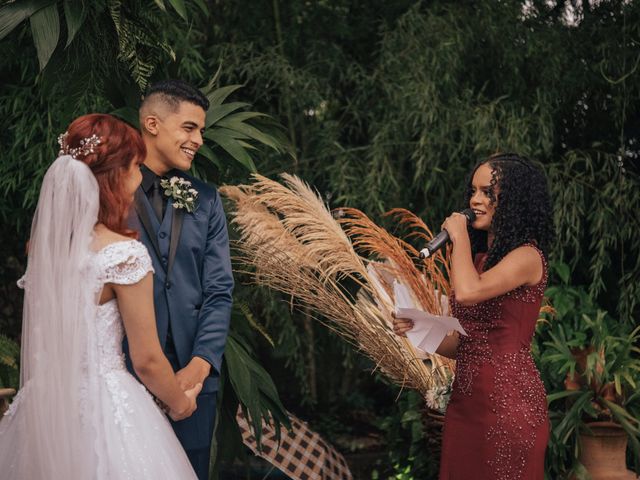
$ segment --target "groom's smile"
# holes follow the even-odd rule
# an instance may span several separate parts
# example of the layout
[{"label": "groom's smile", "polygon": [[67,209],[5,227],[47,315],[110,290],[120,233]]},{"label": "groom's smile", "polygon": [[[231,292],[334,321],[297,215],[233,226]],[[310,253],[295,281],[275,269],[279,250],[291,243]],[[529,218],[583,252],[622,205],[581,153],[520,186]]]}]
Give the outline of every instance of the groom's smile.
[{"label": "groom's smile", "polygon": [[193,160],[194,156],[195,156],[196,150],[189,148],[185,147],[181,147],[181,151],[186,155],[189,160]]},{"label": "groom's smile", "polygon": [[162,104],[154,105],[152,115],[147,116],[145,127],[149,135],[145,135],[148,153],[145,163],[157,174],[162,175],[173,169],[184,171],[189,170],[196,154],[203,143],[202,133],[204,132],[206,114],[204,109],[198,105],[183,100],[174,110]]}]

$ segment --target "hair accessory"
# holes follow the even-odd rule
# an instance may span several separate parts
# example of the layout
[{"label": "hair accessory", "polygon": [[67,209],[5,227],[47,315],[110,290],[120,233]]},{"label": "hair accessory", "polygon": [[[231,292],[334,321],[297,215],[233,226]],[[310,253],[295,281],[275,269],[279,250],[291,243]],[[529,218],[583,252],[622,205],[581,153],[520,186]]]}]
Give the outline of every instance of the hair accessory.
[{"label": "hair accessory", "polygon": [[99,137],[95,134],[80,140],[80,146],[75,148],[70,148],[67,142],[68,132],[66,132],[58,136],[58,141],[60,148],[58,155],[71,155],[73,158],[78,159],[78,154],[84,157],[95,152],[94,148],[98,146],[102,143]]}]

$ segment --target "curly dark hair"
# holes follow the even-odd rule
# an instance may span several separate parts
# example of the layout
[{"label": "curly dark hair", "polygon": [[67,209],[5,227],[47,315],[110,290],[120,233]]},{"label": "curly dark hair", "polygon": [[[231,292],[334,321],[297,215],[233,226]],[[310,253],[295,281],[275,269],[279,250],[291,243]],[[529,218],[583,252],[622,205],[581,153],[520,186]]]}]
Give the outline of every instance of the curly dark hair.
[{"label": "curly dark hair", "polygon": [[[514,153],[498,153],[478,162],[474,167],[468,179],[465,197],[465,208],[469,208],[469,202],[472,195],[472,180],[477,168],[488,162],[492,172],[491,188],[488,194],[491,201],[496,207],[492,223],[494,239],[490,249],[487,245],[487,232],[468,227],[473,254],[484,252],[488,253],[483,270],[487,270],[495,265],[511,251],[528,242],[535,243],[547,259],[555,234],[552,216],[552,205],[546,178],[542,169],[527,158]],[[499,186],[497,199],[495,193],[495,186]]]}]

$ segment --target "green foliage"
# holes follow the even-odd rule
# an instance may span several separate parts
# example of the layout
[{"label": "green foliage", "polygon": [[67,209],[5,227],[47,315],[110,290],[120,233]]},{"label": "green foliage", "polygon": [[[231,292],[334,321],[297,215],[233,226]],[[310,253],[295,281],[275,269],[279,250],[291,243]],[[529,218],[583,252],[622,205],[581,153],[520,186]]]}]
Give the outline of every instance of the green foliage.
[{"label": "green foliage", "polygon": [[[271,121],[269,116],[258,112],[246,111],[245,107],[251,106],[244,102],[230,102],[224,103],[230,94],[242,87],[241,85],[231,85],[215,89],[215,78],[202,90],[211,103],[206,116],[204,137],[214,143],[234,160],[238,162],[248,170],[252,172],[257,172],[254,162],[248,151],[257,149],[253,144],[262,145],[268,147],[278,154],[287,152],[292,153],[285,137],[278,130],[278,125]],[[199,153],[215,164],[222,171],[223,165],[219,155],[210,148],[200,149]],[[248,121],[262,120],[261,128],[257,128]]]},{"label": "green foliage", "polygon": [[637,316],[640,297],[640,256],[632,252],[640,252],[640,239],[637,234],[640,225],[638,213],[640,208],[639,177],[620,165],[622,156],[617,152],[604,152],[591,149],[587,151],[578,150],[567,153],[562,161],[550,165],[549,173],[556,206],[555,217],[558,228],[558,259],[563,259],[575,270],[581,272],[589,283],[589,295],[595,299],[600,295],[609,310],[616,309],[624,322],[632,323],[632,317]]},{"label": "green foliage", "polygon": [[386,434],[387,440],[388,458],[373,477],[388,480],[402,480],[436,478],[439,464],[438,459],[434,458],[433,445],[428,443],[430,439],[425,430],[425,419],[426,411],[423,399],[415,391],[405,391],[400,394],[393,412],[381,421],[380,427]]},{"label": "green foliage", "polygon": [[[552,361],[551,353],[541,345],[547,335],[556,335],[558,346],[567,350],[573,348],[583,348],[590,344],[593,337],[592,323],[585,323],[584,318],[590,319],[599,315],[597,306],[585,288],[571,284],[569,265],[559,261],[551,261],[549,268],[549,273],[552,280],[556,280],[545,290],[545,297],[555,311],[552,315],[547,314],[545,324],[539,325],[536,339],[539,351],[544,352],[546,361],[544,366]],[[565,375],[567,370],[554,372],[558,375]],[[554,376],[555,381],[562,380],[563,376]]]},{"label": "green foliage", "polygon": [[[556,226],[560,235],[553,254],[573,266],[579,278],[608,310],[617,310],[626,322],[638,315],[640,238],[636,235],[640,180],[637,166],[640,89],[637,39],[640,33],[640,8],[637,3],[604,2],[584,8],[577,25],[567,26],[562,15],[566,1],[554,7],[535,1],[532,12],[524,18],[521,1],[498,2],[397,2],[391,8],[375,1],[365,12],[349,1],[313,4],[289,3],[276,11],[266,6],[256,7],[255,15],[248,18],[230,5],[219,10],[220,22],[237,25],[232,34],[220,28],[213,57],[222,58],[228,83],[245,82],[262,109],[285,121],[300,159],[289,165],[265,162],[260,171],[296,170],[324,193],[333,206],[350,205],[376,216],[393,207],[406,206],[434,225],[453,209],[460,209],[465,175],[478,159],[498,150],[514,150],[539,160],[547,170],[554,198]],[[255,34],[279,27],[286,33],[280,38]],[[357,28],[351,23],[358,12]]]},{"label": "green foliage", "polygon": [[[215,436],[216,440],[212,446],[213,454],[212,472],[216,479],[222,461],[230,462],[245,455],[241,436],[235,417],[239,407],[241,408],[251,427],[258,445],[261,441],[263,421],[273,425],[279,440],[281,426],[290,428],[288,414],[280,401],[276,387],[270,376],[256,359],[254,348],[249,341],[252,331],[255,333],[255,320],[250,313],[246,304],[240,303],[235,305],[232,315],[231,330],[227,341],[220,381],[220,388],[218,396],[218,423]],[[260,326],[259,333],[264,330]]]},{"label": "green foliage", "polygon": [[0,9],[0,41],[5,37],[21,23],[33,15],[40,10],[54,3],[54,0],[26,0],[28,1],[16,2],[6,2]]},{"label": "green foliage", "polygon": [[[0,132],[0,144],[3,152],[0,164],[0,190],[3,200],[0,204],[0,216],[3,225],[22,233],[21,244],[26,240],[26,231],[30,224],[31,215],[35,206],[42,178],[46,169],[54,159],[58,150],[56,139],[58,134],[64,131],[69,122],[74,116],[91,111],[99,111],[105,107],[104,99],[93,96],[91,90],[74,103],[65,94],[65,84],[56,84],[44,93],[34,80],[38,72],[36,58],[25,62],[24,55],[34,54],[33,47],[25,47],[26,42],[18,41],[14,42],[4,41],[2,48],[4,54],[0,61],[0,68],[3,73],[3,83],[0,89],[0,114],[3,119],[3,127]],[[19,38],[24,41],[24,30]]]},{"label": "green foliage", "polygon": [[[203,0],[57,1],[60,37],[43,71],[39,62],[55,34],[36,44],[28,18],[53,1],[21,0],[0,7],[1,85],[0,90],[0,145],[4,154],[0,166],[0,218],[7,227],[4,242],[21,251],[42,173],[55,154],[55,138],[74,116],[91,111],[119,111],[137,108],[142,86],[157,78],[180,77],[201,85],[217,71],[214,87],[244,85],[241,91],[230,92],[210,119],[220,117],[193,167],[197,175],[218,182],[239,183],[254,169],[268,176],[283,171],[295,172],[319,189],[331,206],[357,206],[376,219],[390,207],[406,207],[421,215],[429,225],[437,225],[451,210],[460,208],[465,174],[478,159],[497,150],[516,150],[541,162],[550,179],[558,238],[551,257],[568,265],[556,269],[557,278],[568,278],[569,269],[579,289],[558,281],[554,302],[564,320],[542,325],[534,349],[542,355],[552,341],[549,331],[575,345],[590,337],[582,314],[595,321],[600,308],[629,326],[640,316],[640,239],[638,235],[640,116],[640,3],[615,0],[604,2],[532,1],[526,13],[520,0],[484,2],[350,0],[271,2],[218,2],[210,13]],[[365,366],[351,350],[321,328],[304,329],[305,314],[289,309],[286,301],[239,284],[236,295],[246,299],[277,345],[273,352],[260,351],[261,359],[287,388],[282,393],[291,405],[317,406],[321,414],[347,390],[374,388],[368,379],[353,381]],[[550,472],[569,465],[575,453],[552,432]],[[561,388],[568,365],[550,361],[541,366],[549,392]],[[563,15],[566,5],[576,7],[576,21],[569,26]],[[255,116],[235,102],[248,103],[270,117]],[[416,475],[417,460],[404,475],[425,479],[431,474]],[[283,141],[285,133],[271,122],[283,122],[292,149]],[[321,375],[315,363],[342,375]],[[554,425],[561,421],[554,409],[566,399],[552,402]],[[119,31],[111,7],[119,6]],[[632,328],[609,333],[624,338]],[[398,475],[408,463],[398,462]],[[403,401],[398,409],[412,409]],[[269,143],[279,141],[280,151]]]},{"label": "green foliage", "polygon": [[640,376],[640,326],[633,328],[629,323],[617,320],[596,306],[585,288],[571,285],[568,265],[558,262],[551,265],[551,270],[559,280],[557,284],[547,289],[546,296],[556,312],[540,325],[536,334],[536,355],[547,387],[552,429],[547,459],[548,469],[554,476],[564,476],[570,469],[577,473],[581,467],[577,461],[578,451],[577,435],[592,421],[613,421],[621,425],[627,433],[634,463],[638,468],[640,456],[640,405],[637,381]]},{"label": "green foliage", "polygon": [[43,69],[47,64],[57,45],[60,33],[60,26],[59,17],[57,11],[57,5],[54,3],[35,12],[30,18],[31,28],[35,45],[37,49],[40,68]]},{"label": "green foliage", "polygon": [[20,349],[17,343],[4,335],[0,334],[0,388],[12,388],[17,389],[19,385],[19,371]]},{"label": "green foliage", "polygon": [[[159,64],[169,58],[175,59],[175,55],[164,35],[164,21],[170,18],[163,1],[153,1],[123,2],[119,0],[104,0],[97,2],[80,2],[73,0],[65,0],[59,10],[58,2],[46,1],[19,0],[4,6],[0,9],[0,39],[4,38],[24,20],[28,18],[30,22],[30,30],[37,50],[40,70],[44,70],[49,64],[55,51],[59,49],[58,56],[64,56],[65,53],[77,59],[79,51],[98,50],[82,60],[98,65],[97,59],[102,55],[102,70],[106,69],[117,70],[120,65],[104,62],[106,48],[110,51],[105,58],[115,58],[123,64],[139,87],[144,90],[151,75]],[[89,40],[89,50],[73,44],[80,30],[85,32],[99,30],[102,36],[106,36],[108,40],[104,43],[95,40]],[[184,1],[172,0],[171,4],[183,19],[187,20],[187,11]],[[61,36],[61,16],[66,27],[66,43]],[[83,43],[88,41],[86,36],[80,36],[76,43]],[[116,37],[118,42],[108,42],[113,33]],[[60,72],[59,66],[54,66],[53,70]],[[201,8],[203,2],[194,2]]]},{"label": "green foliage", "polygon": [[124,2],[117,0],[111,0],[108,5],[109,13],[116,31],[118,39],[118,51],[117,58],[126,65],[133,78],[142,91],[146,89],[149,77],[153,74],[157,67],[166,56],[175,59],[175,54],[169,45],[163,40],[159,42],[159,34],[162,30],[163,24],[158,17],[155,11],[147,6],[134,2]]}]

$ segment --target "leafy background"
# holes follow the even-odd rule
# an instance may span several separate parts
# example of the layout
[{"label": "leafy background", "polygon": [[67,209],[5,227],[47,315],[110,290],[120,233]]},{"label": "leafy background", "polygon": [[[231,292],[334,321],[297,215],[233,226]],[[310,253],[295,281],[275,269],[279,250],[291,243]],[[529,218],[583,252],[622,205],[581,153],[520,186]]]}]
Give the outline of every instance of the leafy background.
[{"label": "leafy background", "polygon": [[[56,137],[75,116],[92,111],[113,112],[131,120],[146,85],[157,78],[180,77],[204,88],[218,99],[204,150],[195,165],[196,173],[215,184],[245,182],[252,170],[270,176],[285,171],[298,174],[317,188],[330,206],[355,206],[379,221],[383,212],[397,206],[409,208],[434,226],[461,203],[464,178],[476,160],[501,149],[521,152],[542,163],[550,179],[558,237],[552,257],[557,267],[551,284],[562,284],[561,272],[616,324],[632,326],[638,323],[640,292],[640,161],[640,5],[638,1],[459,1],[306,0],[229,2],[224,0],[40,1],[22,0],[0,6],[0,123],[0,178],[2,234],[0,265],[0,331],[13,340],[19,339],[21,295],[14,285],[25,266],[24,246],[42,175],[56,154]],[[252,319],[241,340],[273,378],[285,407],[306,419],[351,458],[364,475],[380,478],[434,478],[438,454],[427,446],[419,401],[387,384],[358,353],[277,296],[246,284],[240,276],[235,302],[246,309],[237,318]],[[550,479],[573,467],[569,440],[555,438],[547,460]],[[550,392],[562,382],[556,371],[541,365]],[[543,325],[535,350],[544,354],[547,331]]]}]

